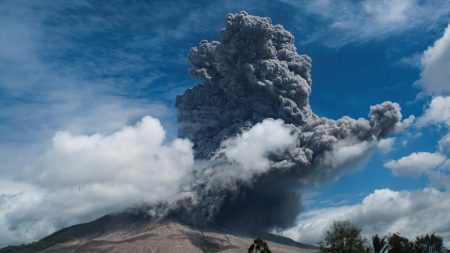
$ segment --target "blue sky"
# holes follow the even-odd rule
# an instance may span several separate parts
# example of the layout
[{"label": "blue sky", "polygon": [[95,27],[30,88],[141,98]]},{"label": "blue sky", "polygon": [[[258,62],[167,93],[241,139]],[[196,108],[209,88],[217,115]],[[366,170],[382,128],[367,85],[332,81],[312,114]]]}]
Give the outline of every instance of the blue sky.
[{"label": "blue sky", "polygon": [[[425,74],[424,52],[443,36],[450,19],[450,4],[446,1],[394,0],[292,1],[288,0],[266,1],[135,1],[0,1],[0,136],[0,182],[0,199],[35,188],[26,184],[31,164],[42,159],[43,154],[48,153],[56,132],[67,131],[74,135],[110,134],[128,125],[133,125],[146,115],[159,119],[166,131],[165,143],[170,143],[177,135],[176,115],[174,104],[175,96],[198,82],[188,76],[186,54],[203,39],[218,41],[226,14],[243,10],[255,15],[271,17],[273,23],[282,25],[295,36],[298,52],[311,56],[313,87],[310,101],[313,111],[318,115],[335,119],[348,115],[354,118],[366,117],[370,106],[387,100],[400,103],[404,117],[414,115],[419,119],[437,96],[448,96],[450,83],[443,83],[440,91],[429,89],[421,78]],[[307,189],[305,195],[306,217],[299,217],[299,226],[283,233],[294,238],[311,242],[315,238],[301,236],[306,224],[314,224],[328,209],[347,217],[343,210],[357,210],[368,195],[377,196],[376,189],[389,189],[396,197],[434,187],[444,194],[448,191],[443,185],[433,185],[430,174],[424,173],[416,177],[398,176],[385,166],[386,162],[399,159],[415,152],[438,153],[438,142],[448,131],[448,123],[435,121],[429,124],[414,124],[394,137],[391,149],[375,150],[366,163],[345,173],[334,182],[312,189]],[[0,245],[13,242],[14,235],[23,236],[24,241],[34,239],[67,224],[94,217],[109,209],[105,208],[94,212],[77,216],[65,223],[56,222],[46,229],[24,232],[11,228],[0,231],[6,238]],[[11,209],[0,204],[0,223],[13,227],[15,218],[7,215]],[[388,228],[376,230],[368,226],[367,232],[385,232]],[[439,230],[446,238],[450,240],[450,231]],[[25,215],[18,220],[28,225]]]}]

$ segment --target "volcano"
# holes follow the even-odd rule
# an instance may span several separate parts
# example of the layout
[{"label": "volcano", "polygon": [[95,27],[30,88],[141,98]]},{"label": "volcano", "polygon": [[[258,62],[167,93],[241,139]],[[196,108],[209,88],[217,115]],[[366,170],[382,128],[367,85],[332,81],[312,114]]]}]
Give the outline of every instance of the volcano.
[{"label": "volcano", "polygon": [[315,247],[297,242],[287,238],[268,233],[247,231],[215,226],[211,226],[199,228],[184,223],[175,218],[167,218],[163,220],[156,220],[140,211],[106,215],[91,222],[72,226],[59,231],[34,243],[20,246],[11,246],[0,249],[0,253],[29,253],[33,252],[46,253],[87,253],[91,252],[100,253],[126,253],[130,252],[137,253],[173,253],[182,252],[186,253],[219,252],[247,252],[248,247],[252,244],[253,239],[257,237],[262,238],[267,241],[273,252],[287,253],[296,252],[316,252]]}]

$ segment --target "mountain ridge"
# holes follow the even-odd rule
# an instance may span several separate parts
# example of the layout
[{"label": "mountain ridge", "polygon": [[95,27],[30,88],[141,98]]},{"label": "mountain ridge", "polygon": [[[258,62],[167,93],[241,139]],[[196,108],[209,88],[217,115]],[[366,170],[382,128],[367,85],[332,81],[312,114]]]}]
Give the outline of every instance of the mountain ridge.
[{"label": "mountain ridge", "polygon": [[195,226],[184,223],[175,217],[171,217],[159,220],[154,219],[140,211],[106,215],[90,222],[75,225],[64,228],[38,241],[18,246],[10,246],[0,249],[0,253],[26,253],[37,252],[41,253],[92,252],[132,252],[168,252],[201,252],[245,252],[252,242],[253,238],[259,237],[267,241],[274,252],[306,252],[314,252],[315,247],[297,242],[291,239],[265,232],[246,231],[242,228],[236,229],[216,226],[212,224],[200,228]]}]

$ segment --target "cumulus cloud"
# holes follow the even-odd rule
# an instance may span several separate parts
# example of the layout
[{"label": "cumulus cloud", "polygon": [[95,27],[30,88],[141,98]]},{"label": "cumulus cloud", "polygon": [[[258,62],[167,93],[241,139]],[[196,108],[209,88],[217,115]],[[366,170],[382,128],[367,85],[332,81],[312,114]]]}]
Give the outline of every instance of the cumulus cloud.
[{"label": "cumulus cloud", "polygon": [[439,148],[440,152],[450,154],[450,133],[447,133],[439,142]]},{"label": "cumulus cloud", "polygon": [[287,126],[284,125],[282,120],[277,120],[267,119],[262,122],[255,125],[251,129],[236,137],[225,140],[222,144],[224,148],[222,151],[229,161],[238,163],[239,167],[243,168],[254,173],[261,173],[267,171],[271,165],[271,161],[267,158],[269,154],[283,153],[288,147],[295,145],[296,139],[295,133],[293,134],[293,130]]},{"label": "cumulus cloud", "polygon": [[404,236],[414,240],[415,236],[427,233],[436,233],[442,236],[446,242],[450,241],[450,214],[448,211],[450,207],[450,197],[448,192],[441,192],[432,188],[427,188],[417,191],[396,191],[388,189],[382,189],[376,190],[364,198],[361,203],[353,205],[316,209],[305,212],[300,215],[295,227],[281,233],[295,240],[311,243],[315,243],[324,238],[325,232],[333,220],[348,219],[357,226],[361,228],[364,235],[368,238],[375,234],[387,235],[389,233],[399,232]]},{"label": "cumulus cloud", "polygon": [[433,45],[424,52],[421,60],[422,68],[421,78],[420,82],[423,88],[427,91],[434,94],[449,94],[450,92],[450,23],[446,29],[442,37],[435,41]]},{"label": "cumulus cloud", "polygon": [[[0,179],[0,248],[9,244],[28,242],[37,239],[37,237],[45,236],[54,231],[47,224],[44,217],[34,216],[25,216],[25,219],[34,219],[35,224],[26,228],[20,227],[21,224],[15,224],[14,216],[24,214],[23,209],[27,209],[29,210],[40,206],[43,194],[42,190],[30,184],[7,179]],[[43,218],[40,221],[39,218]]]},{"label": "cumulus cloud", "polygon": [[392,138],[387,138],[380,140],[377,144],[377,148],[383,153],[388,153],[392,150],[394,143],[395,145],[396,138],[394,137],[390,137]]},{"label": "cumulus cloud", "polygon": [[[450,128],[450,97],[446,96],[437,96],[432,99],[429,105],[422,116],[417,121],[418,125],[422,127],[432,124],[439,125],[444,125],[447,129]],[[445,134],[438,143],[439,152],[446,154],[450,154],[450,133]]]},{"label": "cumulus cloud", "polygon": [[2,182],[0,198],[5,201],[0,201],[0,222],[2,228],[0,232],[1,243],[20,242],[36,239],[66,225],[95,218],[107,213],[119,211],[141,204],[154,204],[176,198],[190,178],[194,163],[192,145],[188,140],[178,139],[165,143],[165,131],[158,120],[150,117],[145,117],[134,126],[128,126],[109,135],[74,135],[68,132],[59,132],[54,135],[51,148],[27,172],[20,181],[7,180],[6,183]]},{"label": "cumulus cloud", "polygon": [[449,126],[450,126],[450,97],[438,96],[433,98],[430,104],[424,113],[420,118],[419,116],[418,122],[419,126],[424,126],[427,124],[445,124]]},{"label": "cumulus cloud", "polygon": [[442,189],[448,191],[450,191],[450,160],[447,160],[447,161],[443,163],[444,164],[435,170],[430,172],[428,176],[429,181],[431,186],[436,188],[438,189]]},{"label": "cumulus cloud", "polygon": [[[448,69],[450,69],[450,24],[446,29],[442,37],[437,40],[423,53],[421,61],[422,67],[421,78],[420,83],[425,92],[434,95],[422,116],[418,117],[417,124],[420,128],[429,125],[442,125],[448,129],[450,126],[450,97],[446,95],[450,92],[450,78]],[[434,168],[445,160],[444,154],[448,154],[450,147],[450,133],[446,133],[438,143],[438,150],[434,153],[421,152],[412,154],[397,161],[391,161],[385,164],[386,167],[393,169],[394,173],[399,174],[407,172],[417,175],[424,171],[428,171],[428,175],[431,181],[436,182],[441,182],[440,178],[448,178],[447,174],[437,171],[431,171],[429,170]],[[408,164],[408,162],[417,159],[416,164]],[[440,183],[437,185],[446,185]]]},{"label": "cumulus cloud", "polygon": [[[450,161],[446,156],[449,152],[450,137],[447,133],[438,143],[438,149],[434,152],[415,152],[396,160],[387,161],[384,165],[387,169],[391,169],[394,175],[399,176],[416,177],[424,174],[429,182],[429,186],[433,187],[414,192],[396,192],[389,190],[377,191],[365,198],[361,204],[344,207],[336,212],[360,225],[367,234],[394,232],[399,232],[411,238],[418,234],[429,233],[437,233],[443,236],[448,245],[450,238],[450,233],[448,229],[450,220],[447,214],[450,185]],[[421,56],[421,77],[419,82],[425,93],[429,94],[434,96],[424,112],[417,120],[417,126],[422,127],[433,125],[438,125],[448,129],[450,125],[450,97],[447,96],[450,90],[449,75],[450,63],[450,26],[447,26],[443,36],[437,40]],[[383,213],[376,210],[376,206],[383,206],[383,210],[395,210],[395,212]],[[313,220],[323,215],[334,215],[326,210],[320,210],[318,215]],[[390,196],[387,201],[382,201],[383,195]]]},{"label": "cumulus cloud", "polygon": [[128,184],[132,188],[136,188],[136,192],[146,192],[152,190],[152,194],[146,194],[146,200],[151,203],[160,198],[167,198],[177,192],[177,189],[167,189],[169,185],[177,186],[179,181],[187,177],[193,164],[193,155],[190,141],[177,139],[166,145],[162,144],[165,138],[165,131],[158,120],[147,116],[142,119],[136,126],[123,128],[119,131],[107,136],[97,134],[89,136],[85,135],[75,136],[68,132],[59,132],[54,135],[52,147],[41,159],[36,180],[39,184],[48,187],[69,187],[83,186],[95,183],[107,182],[106,187],[116,184],[124,186]]},{"label": "cumulus cloud", "polygon": [[[450,97],[448,95],[450,91],[450,77],[448,69],[450,69],[450,25],[448,25],[442,37],[435,41],[433,45],[428,48],[423,54],[421,59],[422,69],[420,83],[425,92],[435,95],[426,109],[422,116],[418,117],[417,124],[420,128],[429,125],[443,125],[448,130],[450,126]],[[438,143],[438,152],[445,154],[450,154],[450,133],[446,133]],[[441,182],[436,184],[447,188],[448,184],[442,183],[444,179],[448,178],[448,174],[438,171],[434,171],[428,175],[431,182]],[[428,165],[438,164],[442,160],[443,155],[435,153],[432,155],[438,157],[427,157],[430,159],[437,159],[433,162],[428,163]],[[429,166],[425,166],[424,170],[430,170]],[[409,157],[418,156],[415,154],[411,154]],[[390,166],[396,162],[390,161]],[[416,169],[411,170],[420,173]],[[418,166],[410,165],[413,168]],[[399,160],[406,159],[406,157]]]},{"label": "cumulus cloud", "polygon": [[384,164],[385,167],[391,169],[396,176],[405,176],[416,177],[433,169],[437,167],[446,161],[446,157],[441,154],[437,153],[421,152],[417,152],[401,158],[398,160],[393,160],[389,161]]}]

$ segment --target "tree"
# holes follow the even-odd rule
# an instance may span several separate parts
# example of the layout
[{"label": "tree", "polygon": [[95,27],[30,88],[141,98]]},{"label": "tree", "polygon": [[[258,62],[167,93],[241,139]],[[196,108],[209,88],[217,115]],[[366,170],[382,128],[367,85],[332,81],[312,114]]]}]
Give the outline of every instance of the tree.
[{"label": "tree", "polygon": [[254,240],[253,244],[249,247],[248,252],[249,253],[272,253],[272,252],[269,248],[267,243],[259,238],[258,238]]},{"label": "tree", "polygon": [[388,246],[385,235],[381,239],[377,233],[376,235],[372,237],[372,241],[371,250],[373,253],[382,253],[387,252],[388,248]]},{"label": "tree", "polygon": [[443,243],[443,239],[439,236],[438,236],[433,233],[434,234],[417,237],[415,242],[414,243],[414,248],[415,252],[420,253],[446,253],[448,252],[446,248],[444,247]]},{"label": "tree", "polygon": [[413,253],[414,248],[414,244],[408,240],[409,239],[403,237],[396,233],[390,235],[388,239],[389,253]]},{"label": "tree", "polygon": [[342,220],[340,221],[334,221],[327,232],[326,231],[326,236],[324,241],[320,243],[320,252],[341,253],[364,253],[368,251],[365,248],[365,240],[361,236],[361,230],[355,226],[348,220]]}]

